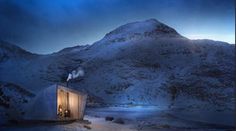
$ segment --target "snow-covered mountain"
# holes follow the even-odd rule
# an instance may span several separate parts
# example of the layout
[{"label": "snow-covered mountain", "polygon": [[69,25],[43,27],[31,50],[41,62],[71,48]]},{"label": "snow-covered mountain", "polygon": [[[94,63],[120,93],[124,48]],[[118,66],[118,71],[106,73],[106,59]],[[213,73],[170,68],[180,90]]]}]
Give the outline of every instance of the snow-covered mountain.
[{"label": "snow-covered mountain", "polygon": [[174,29],[154,19],[131,23],[121,26],[105,35],[105,37],[91,45],[71,47],[49,55],[39,55],[30,53],[20,48],[5,42],[0,42],[0,81],[12,83],[35,94],[39,91],[48,86],[55,83],[65,83],[68,73],[81,65],[85,71],[85,76],[71,81],[69,86],[86,92],[90,95],[89,102],[95,102],[115,104],[144,105],[154,105],[166,107],[203,108],[207,108],[221,110],[232,110],[234,107],[234,90],[235,86],[234,79],[234,72],[235,46],[224,42],[208,40],[191,40],[182,36]]}]

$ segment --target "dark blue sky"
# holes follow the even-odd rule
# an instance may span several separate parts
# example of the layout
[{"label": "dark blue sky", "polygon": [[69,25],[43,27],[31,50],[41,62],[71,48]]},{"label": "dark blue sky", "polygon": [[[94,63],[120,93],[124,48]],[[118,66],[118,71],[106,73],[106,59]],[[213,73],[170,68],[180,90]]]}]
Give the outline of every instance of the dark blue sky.
[{"label": "dark blue sky", "polygon": [[64,48],[79,45],[90,44],[102,38],[107,33],[119,26],[131,22],[154,18],[176,29],[181,34],[189,38],[202,38],[218,40],[234,43],[235,39],[235,22],[234,15],[235,5],[234,0],[0,0],[0,39],[8,41],[32,52],[45,54],[57,51]]}]

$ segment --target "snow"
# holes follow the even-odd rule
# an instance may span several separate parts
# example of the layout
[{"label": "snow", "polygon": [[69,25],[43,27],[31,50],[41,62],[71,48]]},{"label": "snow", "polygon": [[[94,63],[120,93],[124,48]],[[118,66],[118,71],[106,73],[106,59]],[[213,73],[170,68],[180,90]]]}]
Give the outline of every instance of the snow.
[{"label": "snow", "polygon": [[220,112],[215,112],[204,110],[206,111],[202,110],[198,110],[194,111],[190,111],[188,112],[184,111],[176,113],[175,115],[179,117],[179,118],[183,118],[189,120],[195,121],[199,121],[207,123],[222,124],[222,125],[233,126],[235,125],[234,114],[231,110],[231,113],[230,111]]},{"label": "snow", "polygon": [[105,118],[95,117],[89,116],[85,116],[85,120],[86,119],[92,122],[91,126],[90,124],[91,130],[92,131],[112,131],[110,130],[115,131],[136,131],[136,129],[134,129],[133,125],[129,124],[125,124],[123,125],[107,121],[105,121]]},{"label": "snow", "polygon": [[[64,124],[48,123],[32,125],[12,126],[11,125],[7,126],[0,127],[0,130],[24,130],[28,131],[32,130],[36,131],[39,130],[43,130],[47,131],[48,130],[52,131],[57,130],[61,131],[62,130],[75,131],[73,130],[84,131],[88,130],[95,131],[121,131],[119,130],[126,131],[133,131],[142,130],[146,131],[155,130],[196,130],[231,130],[234,128],[234,124],[225,123],[223,118],[220,123],[218,122],[202,120],[199,116],[207,115],[201,112],[197,114],[185,112],[185,113],[175,110],[168,110],[155,106],[139,106],[137,107],[112,107],[94,108],[90,108],[86,111],[85,120],[89,120],[92,124],[88,124],[81,122],[75,122]],[[125,124],[119,124],[112,121],[106,121],[104,118],[108,116],[116,119],[118,118],[123,120]],[[222,118],[222,115],[215,114],[215,118]],[[230,115],[226,117],[233,118],[233,114]],[[92,129],[85,128],[84,125],[86,125]],[[195,116],[198,115],[198,117]]]},{"label": "snow", "polygon": [[[180,110],[164,109],[160,107],[156,106],[140,106],[136,107],[113,107],[101,108],[89,109],[87,110],[87,114],[98,117],[104,117],[108,116],[116,118],[121,118],[125,120],[125,122],[134,126],[137,128],[152,127],[152,126],[156,127],[156,129],[162,125],[169,125],[171,129],[172,128],[185,129],[185,128],[194,129],[218,129],[216,128],[230,129],[234,127],[234,121],[233,112],[229,113],[229,111],[227,116],[223,113],[211,112],[207,111],[203,112],[188,112]],[[216,119],[219,121],[212,121],[212,119]],[[203,118],[204,117],[206,119],[201,119],[201,117]],[[210,113],[211,115],[208,114]]]},{"label": "snow", "polygon": [[[222,117],[229,116],[223,112],[230,112],[234,111],[235,100],[233,91],[235,87],[234,78],[234,72],[235,46],[224,42],[208,40],[191,40],[183,37],[170,27],[158,21],[152,19],[149,20],[131,23],[122,26],[109,33],[102,39],[89,46],[79,47],[71,47],[55,53],[46,55],[37,55],[30,53],[11,45],[5,48],[5,44],[0,45],[0,81],[12,83],[35,94],[39,93],[43,88],[56,83],[65,83],[67,74],[78,67],[82,67],[86,72],[82,78],[71,80],[70,87],[87,92],[92,99],[89,104],[107,105],[150,106],[157,106],[162,109],[177,109],[181,108],[190,111],[199,112],[207,110],[213,112],[218,111],[222,111]],[[172,87],[177,88],[176,98],[172,100],[173,96]],[[203,117],[198,120],[205,120]]]},{"label": "snow", "polygon": [[126,24],[119,27],[107,34],[105,34],[107,35],[103,38],[109,41],[114,41],[119,40],[117,41],[122,41],[125,39],[139,39],[143,36],[148,34],[150,35],[154,34],[155,35],[167,36],[167,32],[169,36],[173,35],[176,36],[176,35],[180,36],[175,30],[170,27],[169,27],[154,19],[148,19],[150,20],[135,22]]}]

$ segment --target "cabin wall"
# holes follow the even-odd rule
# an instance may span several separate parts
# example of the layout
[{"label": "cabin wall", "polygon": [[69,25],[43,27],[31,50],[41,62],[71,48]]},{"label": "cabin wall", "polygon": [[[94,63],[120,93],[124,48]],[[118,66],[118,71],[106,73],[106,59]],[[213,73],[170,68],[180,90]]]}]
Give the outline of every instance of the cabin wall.
[{"label": "cabin wall", "polygon": [[79,113],[78,115],[79,109],[79,102],[78,98],[79,96],[77,94],[69,92],[69,106],[71,113],[70,111],[71,115],[71,118],[74,119],[79,119]]},{"label": "cabin wall", "polygon": [[[87,96],[79,92],[56,85],[54,85],[49,87],[42,90],[42,91],[38,93],[36,97],[30,102],[24,118],[26,120],[36,120],[55,121],[60,120],[83,119]],[[69,118],[64,119],[64,118],[61,119],[58,114],[58,106],[61,105],[66,108],[63,109],[69,109],[70,111],[71,117]],[[60,93],[60,90],[64,91]]]},{"label": "cabin wall", "polygon": [[80,104],[79,109],[79,114],[78,119],[83,119],[85,110],[86,104],[87,95],[80,95],[79,97],[78,95],[79,101],[79,106]]},{"label": "cabin wall", "polygon": [[31,102],[27,112],[26,111],[25,119],[28,120],[56,120],[57,118],[57,111],[56,113],[57,105],[57,95],[56,91],[57,91],[56,85],[53,85],[41,91]]}]

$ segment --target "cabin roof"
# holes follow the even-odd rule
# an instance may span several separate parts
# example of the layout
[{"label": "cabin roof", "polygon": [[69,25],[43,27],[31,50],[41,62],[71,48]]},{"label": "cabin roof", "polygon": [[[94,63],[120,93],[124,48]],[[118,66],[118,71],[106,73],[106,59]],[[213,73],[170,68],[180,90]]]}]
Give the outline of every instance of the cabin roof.
[{"label": "cabin roof", "polygon": [[76,90],[65,86],[60,84],[56,84],[56,87],[59,89],[65,90],[71,92],[81,95],[84,95],[82,96],[87,95],[86,93],[79,91]]}]

